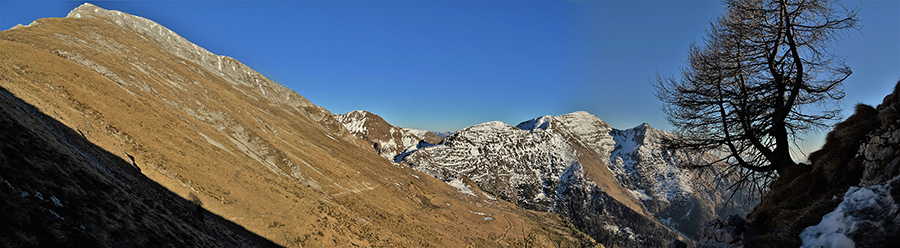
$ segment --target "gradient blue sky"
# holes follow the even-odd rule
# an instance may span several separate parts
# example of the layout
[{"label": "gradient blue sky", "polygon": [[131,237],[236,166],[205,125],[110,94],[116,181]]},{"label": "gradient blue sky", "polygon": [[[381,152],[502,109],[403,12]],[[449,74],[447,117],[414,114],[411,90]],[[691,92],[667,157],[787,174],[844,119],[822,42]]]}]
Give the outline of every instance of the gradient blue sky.
[{"label": "gradient blue sky", "polygon": [[[315,103],[337,113],[360,109],[376,113],[398,126],[438,131],[454,131],[470,125],[497,120],[514,125],[522,121],[543,115],[557,115],[582,110],[592,113],[616,128],[630,128],[645,122],[661,130],[671,129],[661,113],[661,103],[654,97],[651,85],[657,74],[670,75],[680,73],[690,42],[701,42],[709,21],[724,13],[719,1],[291,1],[98,1],[92,3],[106,9],[118,10],[153,20],[214,53],[233,57],[261,72],[270,75]],[[856,103],[878,104],[900,78],[900,1],[842,1],[845,7],[860,9],[861,30],[845,33],[832,49],[838,56],[845,56],[854,73],[845,83],[845,117]],[[83,1],[0,1],[0,29],[7,29],[18,23],[27,24],[42,17],[62,17]],[[824,133],[810,136],[803,146],[818,146]]]}]

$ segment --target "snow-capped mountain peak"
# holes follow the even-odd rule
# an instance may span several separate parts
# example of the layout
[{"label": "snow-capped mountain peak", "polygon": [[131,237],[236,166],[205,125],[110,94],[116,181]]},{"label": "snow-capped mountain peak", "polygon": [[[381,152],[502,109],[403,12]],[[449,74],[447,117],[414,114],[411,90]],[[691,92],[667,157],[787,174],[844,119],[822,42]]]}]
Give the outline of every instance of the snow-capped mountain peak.
[{"label": "snow-capped mountain peak", "polygon": [[[522,122],[515,127],[499,121],[488,122],[466,127],[439,143],[395,142],[396,146],[405,148],[393,160],[441,179],[463,177],[469,178],[483,190],[525,207],[538,210],[567,212],[575,222],[587,225],[600,224],[596,216],[582,216],[578,206],[591,206],[609,209],[592,214],[609,215],[613,212],[632,212],[664,223],[671,229],[694,236],[702,223],[713,216],[714,208],[723,204],[721,188],[697,186],[704,184],[714,185],[713,179],[699,171],[686,169],[685,161],[713,159],[710,155],[695,155],[669,149],[666,144],[677,136],[655,129],[646,123],[624,130],[614,129],[599,118],[587,112],[581,111],[557,116],[542,116]],[[372,125],[348,120],[344,117],[338,117],[352,133],[366,136],[373,142]],[[651,220],[630,220],[621,223],[633,222],[644,223]],[[606,224],[619,222],[608,216]],[[361,116],[359,112],[350,112],[347,116]],[[605,200],[592,200],[595,196]],[[370,120],[381,118],[365,117]]]},{"label": "snow-capped mountain peak", "polygon": [[341,123],[349,132],[370,142],[375,151],[382,156],[393,161],[398,162],[406,155],[420,148],[434,144],[440,143],[443,139],[431,132],[427,131],[407,128],[403,128],[392,126],[379,116],[366,111],[356,110],[343,114],[335,115],[335,119]]},{"label": "snow-capped mountain peak", "polygon": [[550,125],[550,123],[553,118],[553,117],[549,115],[545,115],[545,116],[540,117],[529,120],[521,123],[517,125],[517,128],[524,130],[534,131],[536,129],[542,129],[546,130]]},{"label": "snow-capped mountain peak", "polygon": [[503,131],[517,128],[500,121],[492,121],[488,122],[479,124],[468,127],[462,130],[469,131],[477,131],[481,132],[488,131]]},{"label": "snow-capped mountain peak", "polygon": [[367,111],[358,110],[354,110],[345,114],[336,116],[341,123],[353,134],[368,134],[368,129],[364,127],[366,122],[368,119],[366,117],[368,113]]}]

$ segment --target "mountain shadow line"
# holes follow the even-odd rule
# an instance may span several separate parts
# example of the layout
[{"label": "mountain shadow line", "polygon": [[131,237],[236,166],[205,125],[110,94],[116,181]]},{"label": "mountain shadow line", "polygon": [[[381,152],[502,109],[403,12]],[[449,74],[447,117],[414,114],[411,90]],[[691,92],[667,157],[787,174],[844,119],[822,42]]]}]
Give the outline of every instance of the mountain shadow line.
[{"label": "mountain shadow line", "polygon": [[165,246],[184,247],[280,247],[279,245],[203,208],[199,200],[191,201],[183,198],[142,174],[133,164],[92,143],[84,136],[17,97],[0,86],[0,178],[3,182],[0,188],[0,242],[0,247],[157,247]]}]

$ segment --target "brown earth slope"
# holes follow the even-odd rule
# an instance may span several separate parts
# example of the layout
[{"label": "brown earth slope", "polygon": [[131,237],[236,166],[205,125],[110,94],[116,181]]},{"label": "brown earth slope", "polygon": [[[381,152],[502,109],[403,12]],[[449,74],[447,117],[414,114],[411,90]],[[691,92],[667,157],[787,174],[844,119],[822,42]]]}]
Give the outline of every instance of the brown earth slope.
[{"label": "brown earth slope", "polygon": [[[86,4],[72,11],[67,18],[43,18],[28,26],[0,32],[0,86],[62,126],[78,133],[83,140],[137,167],[132,177],[146,176],[184,199],[193,195],[206,210],[278,244],[296,247],[449,247],[589,245],[594,242],[555,214],[528,211],[507,202],[468,196],[438,180],[405,167],[394,165],[373,153],[368,143],[350,135],[327,110],[314,105],[298,94],[266,78],[232,58],[212,54],[150,20]],[[139,191],[153,188],[125,180],[124,185],[90,191],[75,170],[48,177],[25,177],[20,175],[41,167],[4,170],[3,178],[17,178],[8,187],[26,191],[43,189],[22,185],[50,185],[69,180],[85,190],[72,192],[49,190],[59,199],[74,197],[107,197],[112,194],[131,199],[131,194],[117,194],[116,187]],[[199,227],[163,230],[161,221],[171,226],[190,226],[165,216],[157,220],[120,218],[94,220],[102,231],[85,229],[88,235],[128,232],[131,239],[155,240],[148,233],[161,232],[168,235],[229,236],[210,233]],[[115,216],[133,211],[131,207],[119,207],[100,201],[93,207],[62,203],[62,207],[33,209],[23,210],[37,212],[49,209],[57,213],[94,210],[97,216]],[[183,214],[183,199],[174,199],[175,203],[146,209],[154,214],[166,211]],[[75,223],[28,227],[56,235],[72,228]],[[36,236],[27,233],[4,235],[0,241],[29,242]],[[4,146],[14,146],[27,137],[12,136],[1,141]],[[47,160],[48,165],[70,170],[59,160]],[[101,237],[96,242],[114,247],[120,244]],[[2,116],[20,122],[16,116]],[[141,198],[124,202],[145,202]]]}]

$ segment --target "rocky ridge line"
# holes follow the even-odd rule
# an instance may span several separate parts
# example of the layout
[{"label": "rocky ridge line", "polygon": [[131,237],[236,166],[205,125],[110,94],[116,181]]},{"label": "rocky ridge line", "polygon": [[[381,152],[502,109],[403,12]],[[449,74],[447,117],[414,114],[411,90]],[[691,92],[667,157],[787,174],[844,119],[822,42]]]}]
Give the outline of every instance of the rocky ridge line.
[{"label": "rocky ridge line", "polygon": [[235,59],[224,55],[217,55],[191,42],[169,29],[151,20],[141,17],[114,10],[107,10],[89,3],[85,3],[68,13],[67,18],[98,18],[105,19],[132,30],[159,43],[163,49],[175,55],[202,66],[209,71],[217,74],[232,84],[250,87],[270,101],[279,104],[284,104],[296,109],[304,109],[300,111],[316,121],[320,121],[327,116],[333,115],[325,109],[315,105],[295,92],[271,80]]},{"label": "rocky ridge line", "polygon": [[[644,124],[632,129],[620,130],[614,129],[598,118],[586,112],[581,111],[559,116],[544,116],[523,122],[514,127],[501,122],[490,122],[471,126],[452,134],[439,144],[418,149],[399,161],[410,167],[441,179],[468,178],[485,191],[531,209],[557,212],[571,217],[570,221],[585,226],[597,226],[594,237],[603,243],[606,236],[608,244],[640,244],[641,235],[659,234],[658,219],[671,228],[698,237],[700,225],[715,216],[716,208],[724,204],[729,193],[717,185],[726,185],[733,180],[724,175],[724,168],[714,167],[707,170],[691,170],[683,167],[690,162],[715,161],[710,155],[699,156],[666,149],[664,141],[675,137]],[[652,217],[642,220],[644,224],[627,226],[644,215]],[[585,214],[601,217],[589,222],[584,222]],[[747,213],[749,204],[740,204],[743,209],[730,211]],[[588,208],[575,207],[587,204]]]}]

